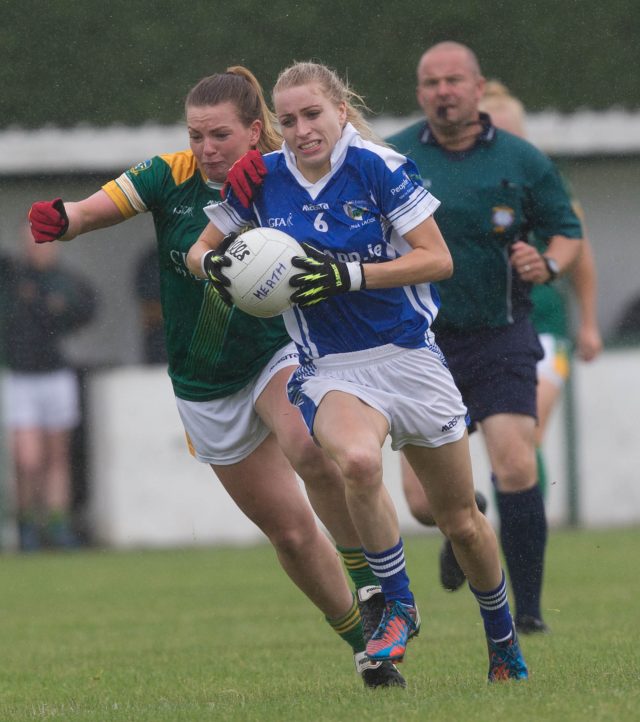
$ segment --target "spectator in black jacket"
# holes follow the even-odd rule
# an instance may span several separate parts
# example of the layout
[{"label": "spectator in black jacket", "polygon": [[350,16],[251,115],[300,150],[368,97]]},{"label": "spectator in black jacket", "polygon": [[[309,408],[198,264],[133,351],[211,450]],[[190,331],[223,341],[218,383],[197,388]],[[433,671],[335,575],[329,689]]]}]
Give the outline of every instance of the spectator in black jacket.
[{"label": "spectator in black jacket", "polygon": [[78,381],[76,373],[64,356],[60,343],[63,338],[86,324],[92,319],[96,306],[94,290],[82,279],[61,267],[58,261],[59,246],[55,244],[35,245],[26,226],[23,232],[24,253],[19,260],[10,260],[4,274],[6,283],[3,289],[4,362],[7,366],[3,387],[3,408],[10,446],[15,482],[20,550],[32,551],[41,547],[70,548],[78,544],[70,518],[71,498],[70,442],[73,429],[79,424],[80,414]]}]

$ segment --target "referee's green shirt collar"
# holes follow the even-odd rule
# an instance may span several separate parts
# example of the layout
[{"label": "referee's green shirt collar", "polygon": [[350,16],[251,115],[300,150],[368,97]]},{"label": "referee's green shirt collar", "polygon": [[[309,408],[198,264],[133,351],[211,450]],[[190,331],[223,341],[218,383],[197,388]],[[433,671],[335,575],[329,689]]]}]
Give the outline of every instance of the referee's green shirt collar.
[{"label": "referee's green shirt collar", "polygon": [[[491,120],[490,116],[486,113],[480,112],[479,117],[482,128],[474,144],[469,148],[462,152],[468,152],[474,149],[480,144],[489,144],[495,139],[496,129]],[[422,144],[427,144],[440,146],[427,121],[426,120],[419,133],[419,139]]]}]

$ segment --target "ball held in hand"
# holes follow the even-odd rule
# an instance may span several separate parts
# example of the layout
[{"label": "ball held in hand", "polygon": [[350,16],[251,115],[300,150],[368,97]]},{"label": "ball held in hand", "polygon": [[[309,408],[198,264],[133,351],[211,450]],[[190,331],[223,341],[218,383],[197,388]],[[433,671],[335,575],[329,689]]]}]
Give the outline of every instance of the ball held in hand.
[{"label": "ball held in hand", "polygon": [[231,265],[224,269],[224,275],[231,281],[228,290],[235,305],[248,314],[259,317],[273,317],[281,314],[293,305],[290,297],[292,289],[288,281],[297,271],[290,262],[293,257],[306,255],[302,247],[294,238],[283,232],[276,229],[266,227],[252,229],[238,236],[226,250],[225,256],[231,259]]}]

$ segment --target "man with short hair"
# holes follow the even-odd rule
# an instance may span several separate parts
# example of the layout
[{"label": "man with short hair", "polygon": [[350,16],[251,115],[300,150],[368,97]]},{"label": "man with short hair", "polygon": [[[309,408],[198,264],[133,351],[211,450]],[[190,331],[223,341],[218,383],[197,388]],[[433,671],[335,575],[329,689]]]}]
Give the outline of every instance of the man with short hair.
[{"label": "man with short hair", "polygon": [[[445,41],[430,48],[421,56],[417,71],[417,99],[427,118],[386,140],[415,161],[427,187],[442,203],[434,215],[454,259],[453,277],[437,284],[442,303],[434,327],[438,344],[444,352],[468,409],[471,424],[481,426],[492,470],[501,529],[500,536],[515,599],[517,629],[524,633],[547,631],[540,608],[547,526],[543,498],[537,483],[535,450],[536,400],[536,362],[544,355],[530,320],[529,294],[532,284],[547,284],[569,268],[581,249],[582,228],[552,161],[529,143],[494,127],[479,107],[485,83],[476,56],[467,46]],[[548,242],[543,254],[525,240],[531,231]],[[404,482],[408,498],[416,482],[405,464]]]}]

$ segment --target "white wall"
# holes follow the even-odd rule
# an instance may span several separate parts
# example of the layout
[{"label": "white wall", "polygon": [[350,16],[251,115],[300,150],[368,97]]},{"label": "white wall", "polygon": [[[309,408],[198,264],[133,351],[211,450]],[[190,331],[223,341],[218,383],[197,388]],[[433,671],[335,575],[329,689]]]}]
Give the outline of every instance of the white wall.
[{"label": "white wall", "polygon": [[[96,541],[117,547],[191,545],[223,543],[251,543],[262,538],[260,532],[235,508],[210,469],[191,458],[186,451],[184,435],[165,370],[129,367],[95,373],[90,380],[89,397],[90,431],[92,440],[89,514]],[[636,480],[640,463],[640,444],[635,419],[640,408],[640,389],[629,384],[640,365],[640,351],[608,352],[592,365],[577,364],[575,374],[578,421],[581,524],[592,526],[640,523],[640,486]],[[550,487],[548,504],[551,525],[562,525],[567,519],[567,485],[564,457],[562,412],[559,408],[550,426],[547,447]],[[396,502],[403,533],[428,532],[411,518],[401,491],[397,455],[386,446],[384,457],[386,482]],[[472,449],[476,485],[491,497],[489,470],[479,434],[472,435]],[[489,517],[496,523],[495,510],[490,506]]]}]

